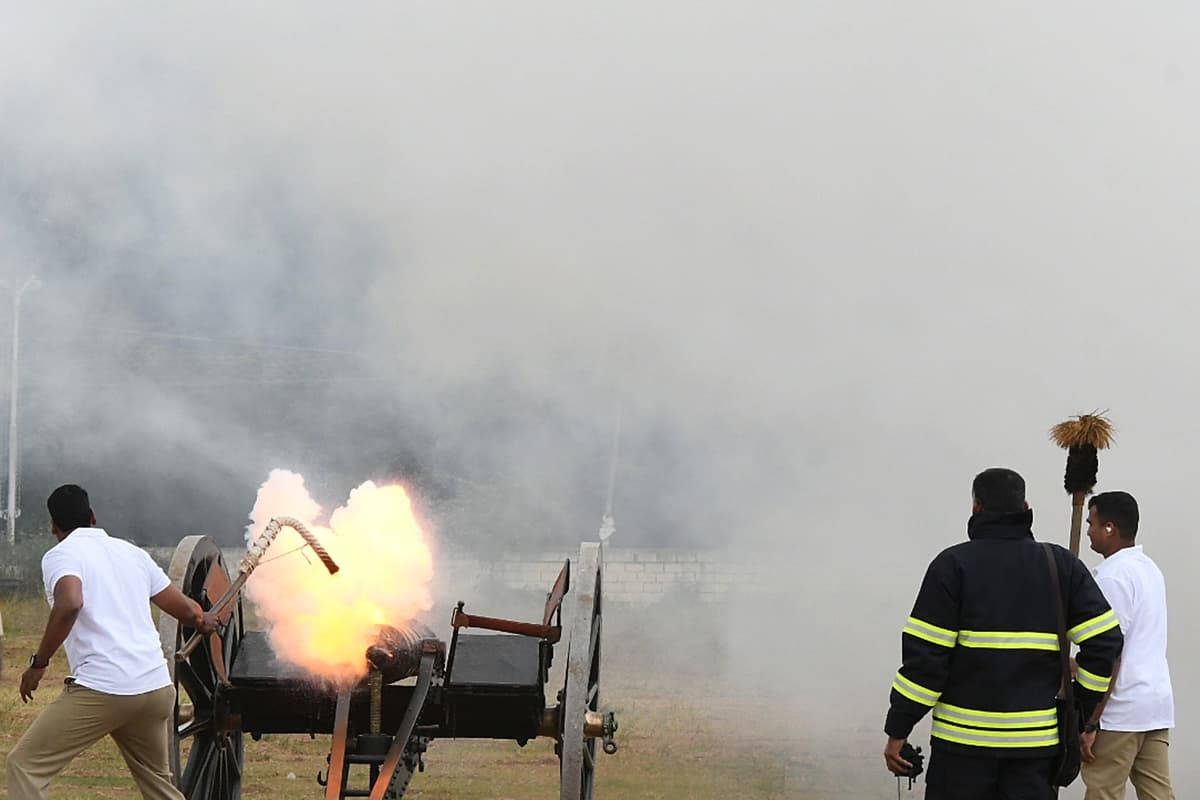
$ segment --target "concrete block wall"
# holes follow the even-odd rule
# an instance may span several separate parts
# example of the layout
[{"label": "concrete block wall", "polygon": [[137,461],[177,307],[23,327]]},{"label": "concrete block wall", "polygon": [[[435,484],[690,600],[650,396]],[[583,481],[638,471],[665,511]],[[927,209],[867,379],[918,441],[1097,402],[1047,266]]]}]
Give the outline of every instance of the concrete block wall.
[{"label": "concrete block wall", "polygon": [[19,587],[25,582],[25,576],[22,570],[16,565],[9,564],[5,565],[0,565],[0,592],[5,592],[10,591]]},{"label": "concrete block wall", "polygon": [[[718,602],[731,593],[753,593],[762,583],[758,567],[726,552],[692,550],[606,547],[604,553],[604,595],[607,600],[646,606],[676,593],[685,593],[704,602]],[[438,585],[449,588],[456,596],[471,597],[471,587],[485,584],[523,592],[533,592],[539,599],[549,591],[565,560],[570,558],[573,569],[577,569],[578,555],[576,551],[509,552],[494,560],[483,560],[462,554],[441,554],[435,565],[435,580]],[[157,561],[166,567],[173,553],[173,548],[146,548]],[[226,562],[233,571],[245,551],[239,548],[223,549]]]},{"label": "concrete block wall", "polygon": [[[607,600],[649,605],[674,593],[686,593],[703,601],[717,602],[731,592],[753,591],[759,583],[757,569],[752,565],[722,553],[677,549],[613,548],[604,549],[604,595]],[[447,581],[475,582],[488,581],[516,590],[548,592],[565,560],[570,557],[574,569],[578,559],[578,552],[563,552],[511,553],[489,562],[463,557],[445,558],[439,561],[438,568],[445,571]]]}]

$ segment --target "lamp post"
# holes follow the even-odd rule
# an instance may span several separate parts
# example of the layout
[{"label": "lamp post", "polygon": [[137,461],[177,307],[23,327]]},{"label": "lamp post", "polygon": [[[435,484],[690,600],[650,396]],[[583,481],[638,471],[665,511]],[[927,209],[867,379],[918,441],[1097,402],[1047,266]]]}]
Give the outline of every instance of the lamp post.
[{"label": "lamp post", "polygon": [[12,318],[12,336],[9,428],[8,435],[8,461],[7,502],[4,514],[7,525],[6,535],[9,545],[14,544],[16,518],[19,514],[17,506],[18,460],[18,445],[17,440],[18,422],[19,350],[19,329],[21,300],[26,291],[37,288],[41,283],[36,276],[29,276],[13,294]]},{"label": "lamp post", "polygon": [[623,414],[623,403],[618,403],[610,455],[607,496],[605,510],[598,536],[601,543],[606,542],[615,531],[614,506],[614,498],[619,456],[619,452]]}]

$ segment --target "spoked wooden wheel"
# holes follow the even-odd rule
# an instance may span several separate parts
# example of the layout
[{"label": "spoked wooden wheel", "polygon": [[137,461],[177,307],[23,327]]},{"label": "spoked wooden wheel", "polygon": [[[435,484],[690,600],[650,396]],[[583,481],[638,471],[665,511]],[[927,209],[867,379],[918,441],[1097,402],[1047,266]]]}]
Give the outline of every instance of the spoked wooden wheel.
[{"label": "spoked wooden wheel", "polygon": [[599,713],[600,650],[602,613],[602,570],[600,543],[584,542],[581,549],[576,592],[574,619],[569,642],[565,685],[560,702],[559,717],[561,726],[560,757],[561,787],[560,800],[591,800],[593,796],[595,765],[597,750],[594,732],[584,729],[590,714],[594,719]]},{"label": "spoked wooden wheel", "polygon": [[[212,633],[184,662],[176,662],[175,654],[195,630],[165,614],[160,618],[159,631],[164,653],[177,693],[174,717],[172,721],[170,754],[172,771],[180,790],[188,800],[240,800],[243,763],[243,733],[227,720],[221,698],[229,679],[229,673],[243,635],[240,599],[231,609],[223,634]],[[175,587],[207,610],[231,584],[220,549],[210,537],[189,535],[180,542],[167,572]],[[186,762],[181,771],[181,743],[191,740]]]}]

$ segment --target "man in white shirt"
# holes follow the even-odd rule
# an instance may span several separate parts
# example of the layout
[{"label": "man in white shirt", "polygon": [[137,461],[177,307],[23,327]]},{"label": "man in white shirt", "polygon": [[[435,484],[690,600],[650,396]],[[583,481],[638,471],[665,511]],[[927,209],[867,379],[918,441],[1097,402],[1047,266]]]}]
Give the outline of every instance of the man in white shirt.
[{"label": "man in white shirt", "polygon": [[146,552],[128,542],[110,537],[97,526],[87,493],[77,485],[62,485],[51,494],[47,502],[57,543],[42,558],[43,580],[51,611],[42,640],[21,678],[20,693],[23,702],[31,700],[55,651],[63,645],[72,674],[62,693],[33,723],[7,756],[7,784],[10,800],[45,800],[47,786],[79,753],[106,735],[111,736],[122,754],[144,799],[183,800],[173,783],[168,760],[168,731],[176,697],[147,601],[193,628],[210,632],[216,621],[174,586]]},{"label": "man in white shirt", "polygon": [[1095,569],[1095,579],[1118,617],[1125,637],[1122,656],[1108,695],[1086,726],[1082,738],[1082,776],[1087,788],[1085,800],[1124,800],[1127,782],[1132,781],[1140,800],[1173,800],[1168,761],[1169,730],[1174,727],[1174,704],[1167,659],[1167,608],[1165,584],[1161,571],[1135,542],[1140,517],[1136,500],[1126,492],[1105,492],[1089,500],[1088,533],[1092,549],[1106,559]]}]

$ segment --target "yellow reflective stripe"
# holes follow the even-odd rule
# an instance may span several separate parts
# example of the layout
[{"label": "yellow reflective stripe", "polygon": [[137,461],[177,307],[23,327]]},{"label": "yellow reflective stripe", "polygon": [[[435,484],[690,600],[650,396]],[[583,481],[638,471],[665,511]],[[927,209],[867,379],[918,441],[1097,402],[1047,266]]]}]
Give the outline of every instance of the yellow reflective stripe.
[{"label": "yellow reflective stripe", "polygon": [[1107,691],[1111,681],[1111,677],[1103,677],[1090,672],[1080,667],[1077,672],[1077,681],[1083,687],[1094,691],[1103,693]]},{"label": "yellow reflective stripe", "polygon": [[1057,725],[1057,712],[1055,708],[1016,712],[1001,712],[972,709],[939,702],[934,706],[933,713],[935,718],[954,723],[959,723],[976,727],[997,729],[1014,728],[1035,728],[1039,726]]},{"label": "yellow reflective stripe", "polygon": [[935,705],[941,693],[922,686],[910,680],[898,672],[892,687],[902,695],[920,704],[931,707]]},{"label": "yellow reflective stripe", "polygon": [[931,736],[961,744],[992,748],[1020,748],[1056,746],[1059,741],[1057,726],[1048,728],[1019,731],[978,730],[954,725],[934,719],[931,728]]},{"label": "yellow reflective stripe", "polygon": [[1113,611],[1110,609],[1068,630],[1068,636],[1076,645],[1105,632],[1119,625],[1119,620]]},{"label": "yellow reflective stripe", "polygon": [[1057,634],[1052,633],[1025,631],[971,631],[965,630],[958,633],[958,643],[964,647],[1002,649],[1023,649],[1059,651],[1059,644]]},{"label": "yellow reflective stripe", "polygon": [[954,647],[957,637],[957,632],[936,626],[914,617],[909,617],[902,632],[929,642],[946,647]]}]

